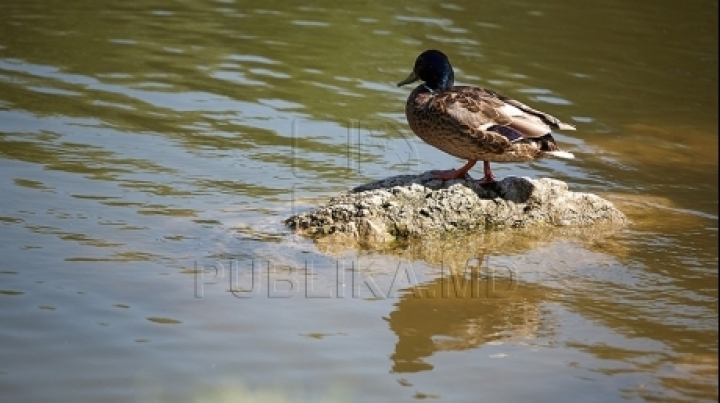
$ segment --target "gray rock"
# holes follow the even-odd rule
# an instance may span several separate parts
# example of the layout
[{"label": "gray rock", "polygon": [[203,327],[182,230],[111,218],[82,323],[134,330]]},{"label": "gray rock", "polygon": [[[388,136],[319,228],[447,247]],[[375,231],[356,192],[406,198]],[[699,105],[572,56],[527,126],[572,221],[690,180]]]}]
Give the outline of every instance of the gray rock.
[{"label": "gray rock", "polygon": [[570,192],[566,183],[551,178],[533,179],[522,177],[508,177],[493,185],[481,186],[472,180],[460,179],[445,181],[432,178],[431,172],[420,175],[400,175],[363,185],[332,198],[326,205],[316,210],[292,216],[285,221],[286,225],[306,235],[318,238],[333,234],[347,236],[361,242],[388,242],[396,239],[418,237],[428,234],[452,231],[483,231],[489,229],[526,227],[547,225],[558,226],[589,226],[597,224],[626,224],[628,220],[612,203],[594,194]]}]

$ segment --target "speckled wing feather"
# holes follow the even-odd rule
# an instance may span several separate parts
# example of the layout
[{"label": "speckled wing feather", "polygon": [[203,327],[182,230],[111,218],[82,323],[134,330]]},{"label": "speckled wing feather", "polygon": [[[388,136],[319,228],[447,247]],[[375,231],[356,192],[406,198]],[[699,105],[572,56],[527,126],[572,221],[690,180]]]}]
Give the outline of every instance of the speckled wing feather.
[{"label": "speckled wing feather", "polygon": [[555,129],[566,130],[575,130],[574,126],[565,123],[553,116],[541,111],[539,111],[524,104],[518,101],[488,89],[483,89],[484,92],[489,94],[506,104],[511,105],[529,114],[538,118],[550,127]]},{"label": "speckled wing feather", "polygon": [[430,106],[443,121],[442,125],[466,136],[480,149],[488,153],[498,154],[511,149],[514,138],[488,129],[494,126],[506,126],[512,123],[513,118],[503,111],[504,103],[493,96],[485,93],[482,89],[470,87],[456,87],[454,90],[439,94],[434,97]]},{"label": "speckled wing feather", "polygon": [[475,87],[455,87],[453,90],[442,96],[438,97],[440,102],[444,102],[449,113],[460,122],[468,125],[475,129],[493,132],[485,135],[486,138],[496,133],[513,142],[525,139],[536,139],[549,135],[553,128],[560,129],[574,129],[574,127],[563,123],[553,116],[529,107],[522,103],[497,93],[493,91]]}]

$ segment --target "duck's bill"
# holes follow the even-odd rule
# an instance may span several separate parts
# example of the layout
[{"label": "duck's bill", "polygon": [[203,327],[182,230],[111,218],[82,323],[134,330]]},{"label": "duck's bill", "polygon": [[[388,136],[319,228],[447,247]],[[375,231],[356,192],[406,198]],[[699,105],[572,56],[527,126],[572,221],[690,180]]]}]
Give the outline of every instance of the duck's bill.
[{"label": "duck's bill", "polygon": [[397,84],[398,88],[399,87],[416,81],[420,79],[419,78],[417,74],[413,71],[409,76]]}]

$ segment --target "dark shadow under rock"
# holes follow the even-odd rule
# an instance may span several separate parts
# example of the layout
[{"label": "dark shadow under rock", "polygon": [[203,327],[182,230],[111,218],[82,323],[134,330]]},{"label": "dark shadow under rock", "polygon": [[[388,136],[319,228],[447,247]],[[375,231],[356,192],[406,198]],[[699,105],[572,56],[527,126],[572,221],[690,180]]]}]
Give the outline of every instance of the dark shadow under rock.
[{"label": "dark shadow under rock", "polygon": [[587,226],[599,224],[625,225],[628,219],[610,202],[594,194],[573,192],[569,191],[566,183],[549,178],[533,179],[522,177],[509,177],[492,185],[480,186],[474,180],[459,179],[446,181],[434,179],[429,171],[421,175],[404,175],[391,177],[364,185],[333,198],[325,205],[316,210],[295,215],[286,220],[285,224],[308,236],[319,237],[330,235],[343,235],[362,243],[388,242],[400,238],[418,237],[433,233],[440,233],[457,230],[466,231],[482,231],[493,228],[512,228],[547,225],[556,226]]}]

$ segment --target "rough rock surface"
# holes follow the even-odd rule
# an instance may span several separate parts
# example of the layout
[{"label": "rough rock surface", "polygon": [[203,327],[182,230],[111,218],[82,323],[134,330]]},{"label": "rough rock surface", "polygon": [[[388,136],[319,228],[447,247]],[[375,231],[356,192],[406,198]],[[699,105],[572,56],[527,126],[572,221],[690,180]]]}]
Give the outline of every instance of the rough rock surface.
[{"label": "rough rock surface", "polygon": [[302,213],[288,218],[284,223],[308,236],[319,237],[332,234],[345,235],[360,241],[385,242],[399,238],[416,237],[430,233],[445,232],[454,230],[479,231],[491,228],[522,227],[542,225],[565,226],[587,226],[597,224],[626,224],[628,219],[612,203],[594,194],[570,192],[565,182],[548,178],[536,179],[521,177],[509,177],[491,186],[480,186],[472,180],[460,179],[445,181],[432,178],[431,172],[420,175],[402,175],[388,178],[357,187],[332,199],[324,206],[314,211]]}]

